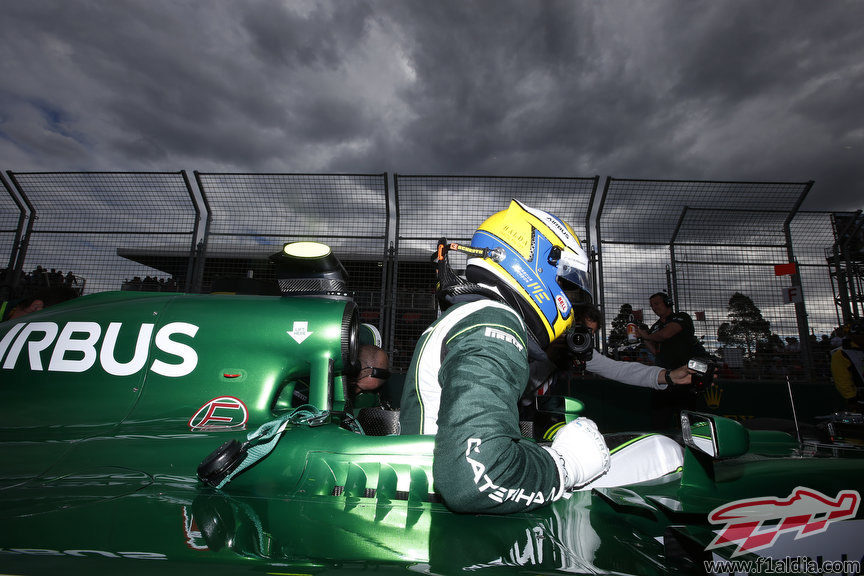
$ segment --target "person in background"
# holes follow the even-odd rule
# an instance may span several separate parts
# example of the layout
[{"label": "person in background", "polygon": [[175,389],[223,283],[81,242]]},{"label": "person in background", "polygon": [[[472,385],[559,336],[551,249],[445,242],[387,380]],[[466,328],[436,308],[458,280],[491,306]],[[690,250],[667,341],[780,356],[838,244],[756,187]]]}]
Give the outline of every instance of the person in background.
[{"label": "person in background", "polygon": [[[379,404],[377,393],[385,383],[390,376],[389,365],[389,357],[382,347],[382,340],[379,330],[373,324],[363,323],[359,326],[358,335],[358,341],[360,345],[358,356],[359,372],[349,380],[349,385],[354,395],[355,406],[360,407]],[[367,392],[376,393],[365,396]]]},{"label": "person in background", "polygon": [[655,357],[655,364],[664,368],[671,369],[684,365],[694,356],[705,355],[705,351],[695,338],[695,331],[692,318],[686,312],[674,312],[672,299],[664,292],[659,292],[652,295],[649,299],[649,303],[652,310],[658,316],[658,320],[647,331],[643,328],[637,328],[637,334],[642,340]]},{"label": "person in background", "polygon": [[[380,333],[372,324],[360,324],[358,332],[358,341],[359,345],[356,371],[345,376],[346,381],[347,403],[350,408],[361,408],[378,405],[380,401],[378,392],[390,376],[389,365],[389,355],[380,347],[381,341]],[[296,407],[307,403],[309,399],[308,385],[304,384],[297,386],[293,392],[292,405]]]},{"label": "person in background", "polygon": [[45,289],[32,296],[25,298],[20,301],[9,311],[8,316],[3,320],[12,320],[60,303],[74,298],[78,296],[78,292],[71,288],[62,285]]},{"label": "person in background", "polygon": [[861,393],[860,389],[864,386],[864,320],[858,320],[851,323],[846,329],[846,337],[842,339],[841,345],[832,352],[831,359],[831,374],[836,388],[845,401],[845,409],[849,411],[862,412]]},{"label": "person in background", "polygon": [[[670,370],[687,364],[690,359],[697,356],[708,356],[704,349],[695,337],[695,331],[692,319],[686,312],[674,312],[672,298],[664,292],[658,292],[650,296],[649,303],[658,319],[649,330],[639,327],[636,333],[654,355],[656,365]],[[662,429],[678,425],[680,411],[684,409],[697,410],[702,407],[688,389],[676,388],[652,393],[652,426]]]},{"label": "person in background", "polygon": [[[584,366],[586,370],[607,379],[634,386],[651,388],[657,390],[664,390],[673,385],[691,385],[693,371],[687,368],[686,362],[682,365],[672,369],[646,365],[636,362],[618,361],[598,353],[594,353]],[[594,304],[580,304],[573,307],[574,317],[595,335],[602,320],[602,314]],[[568,369],[570,366],[564,339],[559,339],[547,350],[547,354],[557,369]]]},{"label": "person in background", "polygon": [[358,361],[360,365],[360,369],[356,376],[352,380],[352,387],[355,394],[367,392],[374,392],[381,388],[390,375],[389,366],[389,359],[387,353],[379,347],[374,345],[365,344],[360,347],[358,354]]}]

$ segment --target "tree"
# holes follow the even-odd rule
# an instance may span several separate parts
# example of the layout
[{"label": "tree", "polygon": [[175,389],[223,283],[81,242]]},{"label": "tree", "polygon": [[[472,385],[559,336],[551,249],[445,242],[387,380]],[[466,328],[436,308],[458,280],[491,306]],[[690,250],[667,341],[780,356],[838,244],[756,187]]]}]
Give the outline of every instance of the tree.
[{"label": "tree", "polygon": [[729,324],[728,335],[731,343],[739,343],[744,345],[749,357],[759,342],[767,342],[771,336],[770,322],[764,319],[760,310],[754,303],[751,298],[736,291],[728,301],[728,312]]},{"label": "tree", "polygon": [[631,320],[633,309],[629,303],[625,303],[621,307],[617,316],[612,321],[611,326],[612,328],[607,342],[609,349],[614,349],[628,344],[626,330],[626,326]]}]

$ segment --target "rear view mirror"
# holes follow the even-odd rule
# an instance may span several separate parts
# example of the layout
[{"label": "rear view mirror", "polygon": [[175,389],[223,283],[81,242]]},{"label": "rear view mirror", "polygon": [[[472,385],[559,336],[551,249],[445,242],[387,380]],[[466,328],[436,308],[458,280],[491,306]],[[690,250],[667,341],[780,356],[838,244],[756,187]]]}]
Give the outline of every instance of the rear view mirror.
[{"label": "rear view mirror", "polygon": [[681,415],[682,432],[685,444],[695,450],[708,455],[716,459],[732,458],[745,454],[749,448],[749,433],[741,424],[733,420],[710,414],[684,411]]},{"label": "rear view mirror", "polygon": [[562,415],[575,415],[581,413],[584,408],[583,403],[577,399],[565,396],[537,396],[535,400],[535,405],[538,412]]},{"label": "rear view mirror", "polygon": [[551,441],[559,429],[566,424],[576,419],[584,407],[583,403],[576,399],[564,396],[537,396],[535,400],[536,413],[531,424],[531,433],[527,435],[534,438],[537,442]]}]

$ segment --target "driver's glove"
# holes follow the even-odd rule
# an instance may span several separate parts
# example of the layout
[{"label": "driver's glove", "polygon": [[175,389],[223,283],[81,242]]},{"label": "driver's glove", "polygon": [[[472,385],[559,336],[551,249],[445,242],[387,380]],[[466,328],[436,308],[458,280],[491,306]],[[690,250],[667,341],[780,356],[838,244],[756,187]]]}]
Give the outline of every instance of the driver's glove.
[{"label": "driver's glove", "polygon": [[558,467],[562,490],[570,490],[588,483],[607,472],[610,466],[610,454],[605,442],[596,425],[591,419],[580,417],[566,425],[557,432],[551,445],[545,448],[551,453]]}]

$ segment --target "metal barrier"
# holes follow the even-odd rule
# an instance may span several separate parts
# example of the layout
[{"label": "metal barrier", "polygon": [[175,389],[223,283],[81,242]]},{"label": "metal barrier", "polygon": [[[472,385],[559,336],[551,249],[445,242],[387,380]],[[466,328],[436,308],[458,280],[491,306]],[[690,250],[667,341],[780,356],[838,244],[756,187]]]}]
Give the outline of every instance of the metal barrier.
[{"label": "metal barrier", "polygon": [[194,286],[197,291],[209,292],[219,288],[218,282],[239,278],[267,283],[275,280],[268,257],[278,252],[287,241],[312,240],[327,243],[342,262],[349,274],[348,285],[360,308],[361,320],[381,329],[384,315],[384,296],[388,265],[387,227],[389,220],[388,187],[386,174],[236,174],[194,172],[209,216]]},{"label": "metal barrier", "polygon": [[0,173],[0,181],[7,194],[0,194],[0,258],[4,258],[8,253],[8,264],[0,273],[0,299],[7,300],[14,296],[12,289],[13,285],[17,285],[17,280],[15,276],[16,262],[26,219],[26,212],[23,203],[13,192],[6,178]]},{"label": "metal barrier", "polygon": [[[599,177],[577,178],[393,175],[392,193],[387,174],[255,174],[195,173],[195,190],[184,172],[122,173],[9,173],[0,190],[0,255],[7,261],[0,283],[5,301],[58,283],[86,293],[110,290],[247,291],[274,279],[269,257],[287,241],[309,239],[329,243],[350,274],[349,286],[360,306],[363,320],[380,327],[395,370],[407,369],[417,336],[436,318],[432,253],[439,238],[468,243],[477,225],[515,198],[556,214],[571,224],[592,256],[596,298],[605,311],[604,335],[608,337],[622,305],[630,304],[648,325],[654,320],[646,299],[655,292],[667,289],[680,308],[694,316],[697,332],[711,352],[721,347],[718,332],[728,319],[728,302],[736,291],[748,296],[770,324],[770,335],[742,356],[740,370],[747,379],[772,378],[785,373],[827,379],[827,334],[860,311],[861,289],[858,234],[863,220],[859,213],[802,212],[798,209],[813,183],[761,183],[608,179],[598,200]],[[797,264],[792,276],[778,276],[775,265]],[[464,268],[464,258],[455,254],[453,264],[458,271]]]},{"label": "metal barrier", "polygon": [[853,213],[832,214],[832,222],[835,233],[834,242],[830,249],[826,248],[825,255],[830,265],[832,286],[835,290],[835,300],[838,310],[838,319],[842,318],[844,323],[864,318],[864,215],[860,209]]},{"label": "metal barrier", "polygon": [[[626,304],[631,304],[644,323],[649,324],[655,319],[648,306],[649,295],[665,290],[675,303],[676,310],[686,311],[694,317],[697,335],[710,352],[722,345],[723,335],[717,333],[728,319],[730,298],[737,293],[749,297],[770,325],[770,331],[799,341],[800,353],[796,355],[803,371],[810,370],[809,331],[803,300],[798,301],[802,291],[800,273],[779,277],[774,267],[796,261],[791,240],[791,222],[813,183],[785,183],[627,180],[608,178],[598,214],[599,264],[603,302],[607,316],[614,316]],[[766,334],[762,342],[765,354],[778,351]],[[756,352],[747,342],[744,357],[752,360]],[[772,363],[762,361],[759,366],[764,367]]]},{"label": "metal barrier", "polygon": [[28,206],[29,222],[17,264],[21,277],[16,287],[55,287],[62,285],[89,292],[124,289],[181,291],[186,289],[185,281],[191,268],[194,243],[198,224],[197,210],[185,172],[159,173],[82,172],[78,173],[9,173],[9,178]]}]

